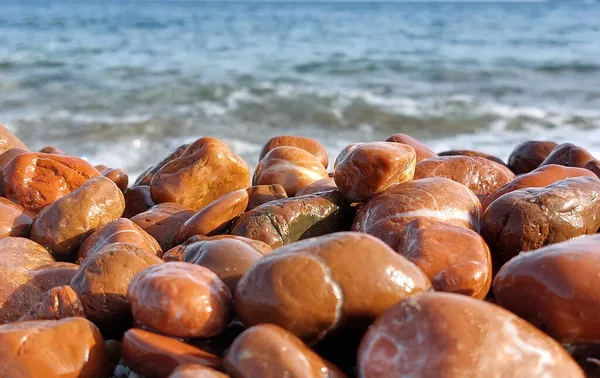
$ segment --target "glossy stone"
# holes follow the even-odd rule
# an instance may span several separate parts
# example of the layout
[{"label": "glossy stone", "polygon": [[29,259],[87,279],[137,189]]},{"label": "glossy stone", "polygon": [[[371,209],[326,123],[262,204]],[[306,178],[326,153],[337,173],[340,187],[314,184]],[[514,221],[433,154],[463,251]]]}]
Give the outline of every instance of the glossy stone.
[{"label": "glossy stone", "polygon": [[415,150],[417,163],[423,160],[433,157],[438,156],[433,150],[429,149],[426,145],[415,139],[406,134],[399,133],[390,136],[386,140],[386,142],[393,142],[400,143],[411,146]]},{"label": "glossy stone", "polygon": [[183,364],[192,363],[218,369],[221,365],[220,359],[215,356],[176,339],[156,334],[137,328],[133,328],[124,333],[123,339],[123,357],[124,361],[131,369],[147,378],[161,378],[168,377],[174,369]]},{"label": "glossy stone", "polygon": [[46,146],[42,148],[39,152],[44,153],[59,155],[67,155],[66,153],[59,148],[55,146]]},{"label": "glossy stone", "polygon": [[155,206],[146,211],[131,218],[132,221],[157,240],[163,251],[166,251],[172,248],[177,244],[175,238],[181,227],[184,223],[192,217],[195,213],[192,209],[186,207],[175,203],[163,203]]},{"label": "glossy stone", "polygon": [[125,192],[124,197],[126,206],[123,215],[124,218],[131,218],[136,215],[146,211],[155,205],[151,198],[149,186],[143,185],[139,185],[129,189]]},{"label": "glossy stone", "polygon": [[586,169],[574,167],[567,167],[554,164],[550,164],[538,168],[528,173],[518,176],[512,181],[503,186],[494,192],[485,199],[482,204],[483,210],[484,210],[495,200],[505,194],[520,189],[525,188],[544,187],[556,182],[567,178],[585,176],[594,177],[595,175],[590,171]]},{"label": "glossy stone", "polygon": [[456,156],[442,156],[425,160],[416,165],[414,179],[416,180],[431,177],[444,177],[460,183],[466,186],[474,192],[482,201],[489,195],[504,185],[513,180],[515,176],[507,167],[482,157]]},{"label": "glossy stone", "polygon": [[0,154],[12,148],[17,148],[25,150],[28,150],[27,146],[11,132],[8,128],[1,124],[0,125]]},{"label": "glossy stone", "polygon": [[43,296],[40,302],[32,307],[30,311],[19,319],[19,321],[36,320],[57,320],[70,317],[86,317],[83,305],[77,295],[70,286],[65,285],[52,288]]},{"label": "glossy stone", "polygon": [[85,161],[76,157],[38,153],[25,153],[16,156],[9,162],[3,171],[4,188],[5,196],[12,201],[31,211],[37,212],[52,203],[76,190],[91,179],[101,175],[96,169]]},{"label": "glossy stone", "polygon": [[225,195],[214,201],[199,212],[186,221],[181,227],[175,238],[177,244],[181,244],[190,237],[194,235],[198,235],[209,236],[223,232],[246,210],[248,203],[249,197],[246,189],[241,189]]},{"label": "glossy stone", "polygon": [[600,178],[600,161],[599,161],[595,159],[594,160],[590,160],[584,167],[586,169],[590,171],[598,177]]},{"label": "glossy stone", "polygon": [[160,246],[156,240],[131,220],[123,218],[119,218],[103,226],[97,228],[87,237],[84,240],[79,248],[76,263],[81,264],[86,257],[98,251],[105,245],[115,243],[128,243],[136,245],[149,253],[156,256],[161,257],[163,253]]},{"label": "glossy stone", "polygon": [[50,250],[57,260],[66,261],[73,261],[80,244],[93,230],[118,218],[122,215],[125,205],[122,193],[110,179],[100,176],[87,182],[82,186],[66,196],[59,199],[42,210],[34,220],[31,231],[31,239]]},{"label": "glossy stone", "polygon": [[232,300],[230,291],[215,273],[204,267],[184,262],[170,262],[165,264],[156,265],[139,272],[131,282],[128,292],[128,297],[134,319],[138,324],[149,327],[164,334],[184,338],[216,336],[224,330],[231,318]]},{"label": "glossy stone", "polygon": [[598,234],[556,244],[518,255],[503,266],[494,279],[493,288],[497,303],[536,326],[562,343],[600,343],[600,320],[598,316],[600,309],[600,274],[600,236]]},{"label": "glossy stone", "polygon": [[532,171],[537,168],[541,164],[557,145],[557,142],[547,141],[528,141],[517,145],[509,156],[507,165],[516,175],[524,174]]},{"label": "glossy stone", "polygon": [[310,138],[295,136],[278,136],[270,139],[263,147],[259,156],[259,161],[263,159],[270,151],[278,147],[287,146],[299,148],[304,150],[310,153],[320,161],[324,168],[328,168],[328,154],[324,147],[316,140]]},{"label": "glossy stone", "polygon": [[477,157],[484,158],[504,166],[507,166],[501,159],[489,154],[478,151],[470,150],[449,150],[438,153],[438,156],[460,156]]},{"label": "glossy stone", "polygon": [[[217,237],[208,237],[203,239],[197,238],[191,238],[179,248],[167,252],[164,257],[166,261],[183,261],[203,266],[209,269],[217,275],[228,287],[233,294],[237,285],[243,274],[257,261],[265,254],[270,252],[271,248],[267,245],[261,242],[241,237],[229,237],[225,238]],[[257,242],[263,245],[256,246]]]},{"label": "glossy stone", "polygon": [[83,318],[74,317],[60,320],[48,320],[14,323],[0,326],[0,365],[2,369],[2,376],[8,378],[34,377],[38,378],[106,378],[109,373],[109,357],[101,335],[97,328],[90,322]]},{"label": "glossy stone", "polygon": [[298,242],[282,247],[262,258],[247,271],[237,285],[235,300],[236,313],[246,326],[268,323],[279,325],[308,343],[313,344],[327,338],[334,339],[341,334],[345,337],[351,334],[360,336],[377,316],[397,302],[417,293],[430,290],[431,285],[428,279],[416,266],[374,237],[360,233],[340,232]]},{"label": "glossy stone", "polygon": [[3,283],[0,287],[0,324],[16,321],[42,300],[48,290],[54,287],[68,284],[78,268],[76,264],[57,263],[49,252],[40,245],[28,239],[17,237],[7,237],[0,239],[0,278]]},{"label": "glossy stone", "polygon": [[106,245],[97,252],[85,259],[70,284],[81,300],[88,318],[96,324],[105,335],[116,335],[128,328],[131,324],[130,304],[127,297],[127,290],[132,279],[141,271],[153,265],[164,263],[161,259],[148,253],[135,245],[124,243],[115,243]]},{"label": "glossy stone", "polygon": [[504,263],[522,251],[530,251],[551,244],[567,240],[582,235],[596,233],[600,226],[600,180],[595,177],[575,177],[558,181],[545,187],[539,188],[526,188],[517,190],[504,195],[491,203],[482,216],[481,234],[490,247],[496,268],[500,268]]},{"label": "glossy stone", "polygon": [[0,238],[11,236],[18,237],[29,237],[31,226],[33,222],[32,216],[31,216],[20,206],[12,202],[5,198],[0,197]]},{"label": "glossy stone", "polygon": [[153,177],[163,166],[177,158],[183,155],[187,149],[191,144],[185,144],[180,146],[173,152],[161,161],[155,165],[150,167],[138,176],[135,181],[133,187],[140,186],[140,185],[149,186],[151,181]]},{"label": "glossy stone", "polygon": [[541,166],[552,164],[562,165],[570,167],[584,167],[590,161],[595,159],[588,151],[583,148],[570,143],[564,143],[555,147],[547,157],[540,165]]},{"label": "glossy stone", "polygon": [[312,194],[322,193],[324,192],[336,190],[338,189],[333,178],[332,177],[328,177],[314,182],[301,189],[296,195],[301,196]]},{"label": "glossy stone", "polygon": [[296,147],[282,146],[269,151],[260,161],[254,173],[252,181],[253,185],[270,185],[277,184],[281,185],[289,196],[295,196],[298,191],[304,187],[327,176],[327,172],[317,158],[313,155],[305,150]]},{"label": "glossy stone", "polygon": [[112,180],[119,188],[124,194],[127,189],[129,181],[128,175],[120,169],[106,168],[107,169],[99,170],[102,175]]},{"label": "glossy stone", "polygon": [[434,177],[407,182],[394,186],[370,200],[358,213],[352,225],[352,230],[371,234],[381,239],[395,250],[399,250],[405,235],[404,231],[407,224],[417,217],[429,218],[448,224],[475,230],[479,230],[479,221],[481,210],[481,204],[473,192],[463,185],[449,179],[440,177]]},{"label": "glossy stone", "polygon": [[358,378],[398,377],[431,378],[440,376],[441,371],[446,378],[479,377],[504,378],[541,377],[555,377],[584,378],[583,372],[562,346],[526,322],[509,312],[495,305],[462,295],[446,293],[427,293],[412,297],[395,305],[377,319],[363,339],[358,354]]},{"label": "glossy stone", "polygon": [[335,232],[348,230],[354,215],[354,210],[338,191],[278,200],[267,203],[243,214],[231,228],[231,234],[245,237],[263,242],[274,248],[303,239]]},{"label": "glossy stone", "polygon": [[201,210],[210,203],[225,194],[248,186],[250,179],[250,174],[248,166],[242,158],[231,151],[226,144],[215,138],[205,137],[199,139],[190,145],[181,156],[175,158],[167,163],[154,174],[150,183],[151,196],[155,203],[174,202],[197,211]]},{"label": "glossy stone", "polygon": [[243,332],[233,343],[224,360],[224,365],[227,371],[235,378],[290,377],[317,378],[338,378],[347,377],[337,367],[325,360],[306,346],[300,339],[278,326],[271,324],[261,324],[253,327]]},{"label": "glossy stone", "polygon": [[390,142],[371,142],[357,144],[352,148],[342,151],[336,160],[336,165],[334,175],[334,180],[341,193],[352,202],[358,202],[367,200],[377,194],[382,192],[392,185],[412,180],[415,171],[416,157],[415,151],[411,146],[403,144]]},{"label": "glossy stone", "polygon": [[276,200],[287,198],[287,194],[285,190],[282,185],[276,184],[271,185],[260,185],[252,186],[246,189],[249,198],[248,203],[246,210],[247,211],[251,210],[265,203]]},{"label": "glossy stone", "polygon": [[490,288],[492,277],[492,263],[489,249],[481,236],[472,230],[439,222],[429,218],[416,218],[406,225],[403,243],[398,247],[398,252],[419,267],[431,281],[433,288],[437,291],[449,292],[471,296],[480,299],[485,298]]}]

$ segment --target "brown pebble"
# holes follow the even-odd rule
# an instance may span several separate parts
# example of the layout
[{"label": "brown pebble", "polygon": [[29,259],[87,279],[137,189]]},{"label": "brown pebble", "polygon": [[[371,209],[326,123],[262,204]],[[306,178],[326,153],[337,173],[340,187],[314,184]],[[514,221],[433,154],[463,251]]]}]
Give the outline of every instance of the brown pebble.
[{"label": "brown pebble", "polygon": [[412,263],[391,249],[379,240],[367,234],[346,232],[332,234],[300,241],[280,248],[256,262],[244,275],[237,285],[235,296],[236,313],[246,326],[268,323],[279,325],[311,345],[329,337],[333,341],[342,334],[345,338],[353,335],[356,342],[372,321],[390,306],[412,295],[430,290],[431,284],[425,275]]},{"label": "brown pebble", "polygon": [[252,181],[253,185],[269,185],[278,184],[284,187],[286,193],[291,197],[295,196],[298,191],[304,187],[327,176],[327,172],[317,158],[309,152],[299,148],[287,146],[283,146],[270,150],[260,161],[254,173]]},{"label": "brown pebble", "polygon": [[125,332],[123,339],[123,360],[131,369],[147,378],[161,378],[168,377],[174,369],[181,365],[189,363],[198,364],[212,368],[219,369],[221,365],[221,360],[217,357],[176,339],[156,334],[137,328],[133,328]]},{"label": "brown pebble", "polygon": [[31,228],[33,221],[32,217],[20,206],[5,198],[0,197],[0,238],[9,236],[20,237],[29,237]]},{"label": "brown pebble", "polygon": [[567,178],[585,176],[594,177],[593,173],[586,169],[574,167],[567,167],[559,165],[549,164],[538,168],[528,173],[518,176],[512,181],[503,186],[491,194],[483,201],[482,206],[484,211],[492,202],[503,195],[522,188],[544,187],[553,183]]},{"label": "brown pebble", "polygon": [[259,157],[259,161],[263,159],[270,151],[278,147],[287,146],[299,148],[309,152],[319,160],[325,169],[328,167],[328,154],[324,147],[316,140],[310,138],[295,136],[278,136],[270,139],[265,145],[261,151]]},{"label": "brown pebble", "polygon": [[187,220],[181,227],[176,236],[175,240],[177,244],[181,244],[191,236],[196,235],[211,236],[225,231],[247,208],[249,196],[246,189],[241,189],[225,195],[214,201],[199,212]]},{"label": "brown pebble", "polygon": [[175,238],[182,225],[196,213],[193,210],[181,205],[174,203],[163,203],[155,206],[146,211],[131,218],[132,221],[157,240],[163,251],[166,251],[172,248],[177,244]]},{"label": "brown pebble", "polygon": [[481,234],[489,245],[496,269],[521,252],[534,250],[543,246],[567,240],[582,235],[596,233],[600,225],[600,219],[597,215],[600,211],[600,180],[595,177],[575,177],[558,181],[545,187],[537,188],[524,188],[505,194],[490,204],[482,216]]},{"label": "brown pebble", "polygon": [[528,141],[517,145],[509,156],[507,165],[517,175],[528,173],[536,169],[541,164],[557,145],[557,143],[550,141]]},{"label": "brown pebble", "polygon": [[590,161],[595,159],[588,151],[583,148],[570,143],[564,143],[555,147],[542,163],[539,166],[544,166],[550,164],[564,165],[570,167],[579,167],[583,168]]},{"label": "brown pebble", "polygon": [[42,300],[48,291],[54,287],[68,284],[78,268],[76,264],[62,263],[56,263],[51,254],[40,245],[28,239],[17,237],[8,237],[0,239],[0,278],[3,283],[0,287],[0,324],[16,321]]},{"label": "brown pebble", "polygon": [[457,156],[441,156],[422,161],[416,165],[414,178],[415,180],[432,177],[443,177],[451,179],[464,185],[470,189],[483,201],[489,195],[501,187],[514,179],[515,175],[505,166],[481,157]]},{"label": "brown pebble", "polygon": [[17,148],[12,148],[7,150],[0,154],[0,170],[3,170],[14,157],[24,153],[28,153],[28,151],[23,149]]},{"label": "brown pebble", "polygon": [[597,234],[555,244],[519,255],[505,264],[495,277],[493,284],[494,296],[498,304],[533,324],[560,342],[568,344],[595,343],[600,339],[600,320],[598,316],[600,309],[600,292],[598,288],[600,281],[600,235]]},{"label": "brown pebble", "polygon": [[598,177],[600,178],[600,161],[599,161],[595,159],[594,160],[590,160],[584,167],[586,169],[590,171]]},{"label": "brown pebble", "polygon": [[298,197],[310,194],[314,194],[321,193],[334,190],[339,190],[333,178],[331,176],[326,178],[322,179],[312,183],[301,189],[296,195]]},{"label": "brown pebble", "polygon": [[96,253],[90,256],[84,261],[71,281],[70,285],[78,295],[83,304],[88,318],[96,324],[105,335],[117,335],[130,326],[131,322],[130,304],[127,298],[127,291],[130,283],[136,274],[150,266],[163,263],[161,259],[148,253],[144,250],[134,245],[125,243],[113,243],[105,246]]},{"label": "brown pebble", "polygon": [[119,188],[124,194],[127,190],[129,181],[128,175],[120,169],[107,168],[103,170],[99,170],[103,176],[107,177],[113,181]]},{"label": "brown pebble", "polygon": [[435,291],[449,292],[471,296],[480,299],[485,298],[490,288],[492,277],[492,265],[490,251],[482,237],[474,231],[466,228],[450,225],[427,218],[415,218],[406,226],[403,242],[397,251],[421,269],[429,279]]},{"label": "brown pebble", "polygon": [[226,369],[232,377],[239,378],[287,377],[320,378],[324,377],[333,378],[343,378],[347,376],[335,366],[321,357],[309,348],[298,338],[291,333],[276,325],[270,324],[260,324],[245,331],[234,341],[223,362]]},{"label": "brown pebble", "polygon": [[463,295],[435,292],[414,296],[395,305],[377,319],[363,339],[358,354],[358,378],[404,377],[425,378],[440,376],[441,371],[445,377],[498,377],[514,378],[531,377],[555,377],[584,378],[583,372],[561,345],[537,329],[513,314],[495,305]]},{"label": "brown pebble", "polygon": [[435,152],[422,143],[406,134],[399,133],[390,136],[386,140],[386,142],[392,142],[405,144],[411,146],[415,150],[417,163],[423,160],[433,157],[438,156]]},{"label": "brown pebble", "polygon": [[277,184],[272,185],[260,185],[252,186],[246,189],[249,198],[248,203],[246,210],[247,211],[251,210],[265,203],[276,200],[280,199],[287,198],[287,194],[285,190],[282,185]]},{"label": "brown pebble", "polygon": [[28,150],[27,146],[18,138],[4,125],[0,124],[0,154],[12,148],[18,148],[24,150]]},{"label": "brown pebble", "polygon": [[[188,244],[187,241],[179,253],[169,251],[165,256],[166,261],[175,258],[175,254],[179,260],[203,266],[209,269],[217,275],[228,287],[233,294],[238,282],[246,271],[265,254],[264,250],[272,251],[270,247],[264,243],[241,237],[222,238],[208,237],[202,239],[198,239]],[[263,248],[259,249],[254,246],[257,242],[263,244]]]},{"label": "brown pebble", "polygon": [[113,243],[128,243],[136,245],[149,253],[162,258],[162,251],[160,246],[156,240],[131,220],[123,218],[119,218],[107,224],[97,228],[87,237],[83,241],[78,251],[76,263],[81,264],[86,257],[96,252],[106,245]]},{"label": "brown pebble", "polygon": [[38,320],[57,320],[70,317],[86,317],[83,305],[77,295],[70,286],[64,285],[50,289],[38,304],[33,307],[30,311],[19,319],[19,321]]},{"label": "brown pebble", "polygon": [[216,274],[205,267],[184,262],[171,262],[153,266],[138,273],[129,286],[128,295],[134,320],[139,324],[158,331],[166,335],[186,338],[201,337],[205,338],[215,336],[223,331],[231,318],[232,298],[229,290]]},{"label": "brown pebble", "polygon": [[163,159],[162,161],[155,165],[150,167],[147,169],[137,177],[134,183],[134,187],[141,185],[149,186],[152,179],[155,173],[159,171],[163,166],[175,159],[183,155],[187,149],[191,145],[185,144],[180,146],[172,153]]},{"label": "brown pebble", "polygon": [[405,239],[405,227],[413,220],[418,217],[424,217],[448,224],[478,231],[481,211],[481,205],[474,193],[462,184],[443,177],[430,178],[411,181],[394,186],[370,200],[358,213],[353,222],[352,230],[371,234],[379,238],[398,252]]},{"label": "brown pebble", "polygon": [[335,183],[343,195],[352,202],[358,202],[367,200],[393,185],[412,180],[415,172],[416,155],[413,147],[404,144],[389,142],[371,142],[356,144],[341,153],[336,160],[336,164],[334,176]]},{"label": "brown pebble", "polygon": [[142,213],[146,211],[155,205],[151,198],[149,186],[142,185],[136,186],[127,190],[124,195],[126,206],[123,215],[124,218],[131,218],[138,214]]},{"label": "brown pebble", "polygon": [[22,149],[16,148],[11,148],[0,154],[0,196],[5,196],[4,190],[4,186],[3,171],[6,166],[14,157],[18,155],[23,153],[27,153],[28,151]]},{"label": "brown pebble", "polygon": [[33,377],[40,378],[106,378],[109,373],[109,357],[101,335],[97,328],[88,320],[78,317],[59,320],[44,320],[14,323],[0,326],[0,366],[2,366],[2,377],[9,378]]},{"label": "brown pebble", "polygon": [[[267,244],[261,241],[250,239],[242,236],[230,235],[217,235],[208,237],[204,236],[196,235],[190,238],[183,243],[171,249],[164,254],[163,259],[168,262],[171,261],[184,261],[187,248],[195,249],[197,247],[196,243],[203,241],[232,240],[236,240],[242,242],[250,247],[260,254],[265,255],[271,252],[272,248]],[[221,245],[225,248],[232,245],[228,243],[216,243],[215,244],[211,244],[219,250]]]},{"label": "brown pebble", "polygon": [[43,153],[45,153],[59,155],[66,155],[66,153],[62,151],[62,150],[55,146],[45,146],[38,152]]},{"label": "brown pebble", "polygon": [[449,150],[438,153],[438,156],[462,156],[477,157],[484,158],[504,166],[507,166],[501,159],[489,154],[478,151],[468,150]]},{"label": "brown pebble", "polygon": [[76,254],[81,242],[95,229],[112,221],[119,218],[123,213],[125,204],[122,192],[117,187],[110,179],[100,176],[89,181],[79,188],[49,205],[38,214],[33,223],[31,231],[31,239],[39,243],[50,251],[57,260],[64,261],[72,261],[76,258]]},{"label": "brown pebble", "polygon": [[242,158],[230,150],[227,145],[218,139],[209,137],[199,139],[189,146],[183,154],[167,163],[155,173],[150,182],[151,197],[155,203],[174,202],[197,211],[201,210],[213,201],[225,194],[248,186],[250,179],[250,174],[248,166]]},{"label": "brown pebble", "polygon": [[4,191],[7,198],[28,210],[37,212],[61,198],[69,194],[80,187],[91,179],[101,175],[96,169],[84,160],[71,156],[56,155],[40,153],[25,153],[16,156],[9,162],[3,171]]}]

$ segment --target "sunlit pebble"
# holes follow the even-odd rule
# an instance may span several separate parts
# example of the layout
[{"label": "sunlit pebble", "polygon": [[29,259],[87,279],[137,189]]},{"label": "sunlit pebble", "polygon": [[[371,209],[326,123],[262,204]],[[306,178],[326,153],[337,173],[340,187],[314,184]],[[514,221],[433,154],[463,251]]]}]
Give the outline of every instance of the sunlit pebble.
[{"label": "sunlit pebble", "polygon": [[140,148],[141,146],[141,140],[139,139],[135,139],[133,142],[133,147],[136,148]]}]

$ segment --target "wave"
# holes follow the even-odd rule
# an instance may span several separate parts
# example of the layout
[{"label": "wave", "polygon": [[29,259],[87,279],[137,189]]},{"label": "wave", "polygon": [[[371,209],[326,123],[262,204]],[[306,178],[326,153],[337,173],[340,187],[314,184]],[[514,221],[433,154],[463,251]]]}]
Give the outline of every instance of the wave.
[{"label": "wave", "polygon": [[103,107],[82,102],[72,107],[40,107],[5,113],[5,119],[28,144],[35,148],[54,143],[69,153],[85,157],[95,164],[104,164],[122,168],[134,176],[182,144],[206,135],[221,137],[253,167],[261,146],[270,137],[280,134],[296,134],[315,138],[321,141],[333,157],[347,144],[358,141],[381,140],[392,134],[402,132],[426,141],[437,151],[453,148],[476,149],[506,158],[516,144],[529,139],[549,139],[576,143],[600,153],[600,128],[600,110],[564,109],[552,106],[531,106],[515,105],[464,94],[425,96],[402,96],[392,92],[323,87],[283,83],[263,82],[241,87],[216,83],[189,88],[166,102],[164,92],[148,93],[145,89],[138,93],[146,99],[159,98],[158,102],[144,102],[129,93],[127,103],[116,97]]}]

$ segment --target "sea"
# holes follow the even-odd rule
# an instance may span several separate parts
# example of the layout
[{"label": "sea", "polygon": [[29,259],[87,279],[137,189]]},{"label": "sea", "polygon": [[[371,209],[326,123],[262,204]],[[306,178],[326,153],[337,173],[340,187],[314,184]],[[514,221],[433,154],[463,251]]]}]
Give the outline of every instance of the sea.
[{"label": "sea", "polygon": [[262,145],[273,135],[301,135],[318,139],[329,150],[332,160],[347,143],[381,140],[394,133],[406,133],[427,143],[433,150],[475,149],[506,159],[515,145],[527,140],[551,140],[576,143],[600,156],[600,4],[592,1],[506,2],[326,2],[76,1],[0,0],[0,119],[34,150],[50,144],[95,163],[123,169],[132,176],[158,161],[180,145],[204,136],[218,136],[254,167]]}]

